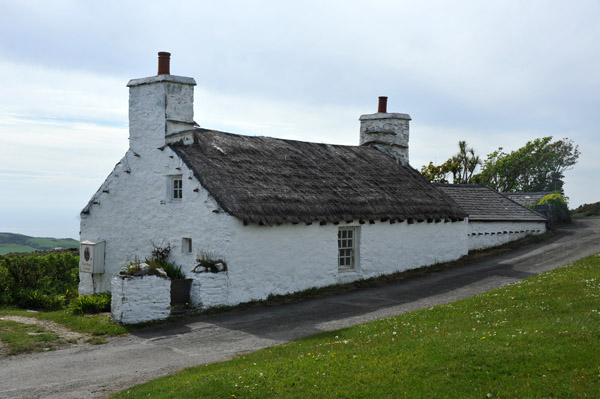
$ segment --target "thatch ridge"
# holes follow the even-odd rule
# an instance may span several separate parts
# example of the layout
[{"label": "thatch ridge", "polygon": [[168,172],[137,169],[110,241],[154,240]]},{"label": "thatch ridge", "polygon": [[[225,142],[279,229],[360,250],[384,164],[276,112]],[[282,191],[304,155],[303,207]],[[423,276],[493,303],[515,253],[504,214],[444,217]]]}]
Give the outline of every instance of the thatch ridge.
[{"label": "thatch ridge", "polygon": [[394,221],[409,220],[424,221],[461,220],[467,215],[452,199],[435,188],[413,168],[399,165],[391,158],[372,147],[325,144],[252,136],[244,136],[204,129],[195,129],[194,145],[173,144],[169,145],[194,173],[196,177],[225,211],[247,223],[270,225],[286,223],[336,223],[354,220],[368,222],[384,220]]}]

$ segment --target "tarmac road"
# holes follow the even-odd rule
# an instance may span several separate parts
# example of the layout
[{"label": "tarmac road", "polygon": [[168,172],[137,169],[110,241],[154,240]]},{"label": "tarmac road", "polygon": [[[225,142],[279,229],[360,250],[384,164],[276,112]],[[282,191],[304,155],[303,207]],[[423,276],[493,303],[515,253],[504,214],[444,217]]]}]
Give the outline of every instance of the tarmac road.
[{"label": "tarmac road", "polygon": [[176,323],[140,331],[131,336],[112,339],[105,345],[76,347],[57,351],[0,358],[0,398],[98,398],[127,387],[171,373],[186,367],[230,359],[235,355],[282,343],[319,332],[345,327],[440,304],[475,295],[556,268],[600,251],[600,218],[577,219],[572,226],[559,230],[559,234],[548,242],[537,244],[466,266],[432,274],[386,286],[290,305],[249,309],[209,316],[203,316]]}]

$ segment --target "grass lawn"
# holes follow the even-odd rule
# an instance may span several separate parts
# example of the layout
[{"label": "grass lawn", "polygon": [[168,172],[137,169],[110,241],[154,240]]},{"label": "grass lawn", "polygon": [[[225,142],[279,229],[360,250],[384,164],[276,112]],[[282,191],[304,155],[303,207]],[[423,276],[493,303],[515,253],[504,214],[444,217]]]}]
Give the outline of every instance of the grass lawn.
[{"label": "grass lawn", "polygon": [[20,244],[0,244],[0,256],[5,255],[11,253],[22,253],[35,252],[37,249],[31,246],[24,245]]},{"label": "grass lawn", "polygon": [[225,362],[196,367],[114,394],[116,398],[353,398],[539,398],[600,397],[600,253],[570,265],[479,296],[366,324],[313,336],[287,344],[265,349]]}]

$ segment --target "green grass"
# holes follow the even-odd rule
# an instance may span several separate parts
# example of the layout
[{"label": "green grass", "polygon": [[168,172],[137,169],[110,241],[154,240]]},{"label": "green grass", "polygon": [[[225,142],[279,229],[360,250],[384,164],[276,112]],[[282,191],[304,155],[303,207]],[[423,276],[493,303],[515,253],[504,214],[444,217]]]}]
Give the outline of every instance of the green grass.
[{"label": "green grass", "polygon": [[0,256],[1,256],[11,253],[26,253],[38,251],[45,251],[52,250],[55,248],[65,248],[63,249],[79,248],[79,242],[72,239],[41,237],[33,237],[20,234],[8,233],[0,233]]},{"label": "green grass", "polygon": [[57,335],[47,332],[41,327],[33,325],[27,325],[11,321],[4,320],[0,320],[0,339],[4,348],[0,350],[0,354],[5,355],[13,355],[25,352],[42,351],[55,349],[56,345],[64,343]]},{"label": "green grass", "polygon": [[552,398],[600,397],[600,253],[570,265],[479,296],[362,325],[317,335],[287,344],[265,349],[224,362],[192,368],[115,394],[117,398],[322,398]]},{"label": "green grass", "polygon": [[0,256],[5,255],[11,253],[23,253],[34,252],[38,250],[38,249],[31,246],[19,244],[0,244]]},{"label": "green grass", "polygon": [[38,238],[30,238],[28,241],[38,247],[43,248],[53,248],[57,247],[64,248],[79,248],[79,242],[72,239],[67,239],[45,238],[40,237]]},{"label": "green grass", "polygon": [[99,337],[108,337],[126,334],[134,327],[126,327],[115,324],[111,321],[109,314],[77,315],[73,315],[70,310],[30,312],[18,309],[0,309],[0,316],[7,315],[13,315],[36,318],[43,320],[50,320],[60,324],[70,330]]}]

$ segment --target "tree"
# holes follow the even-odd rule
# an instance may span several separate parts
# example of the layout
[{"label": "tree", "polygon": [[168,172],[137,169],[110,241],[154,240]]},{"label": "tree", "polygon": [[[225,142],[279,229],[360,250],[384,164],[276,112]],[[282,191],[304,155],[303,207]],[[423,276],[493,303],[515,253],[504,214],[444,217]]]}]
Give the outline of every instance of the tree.
[{"label": "tree", "polygon": [[446,177],[450,171],[446,168],[446,163],[439,165],[434,165],[432,161],[426,166],[422,166],[419,172],[429,180],[429,181],[439,183],[449,183]]},{"label": "tree", "polygon": [[466,141],[458,141],[459,152],[440,165],[435,165],[431,161],[428,166],[422,166],[420,172],[432,182],[445,183],[449,183],[448,178],[451,174],[453,184],[471,184],[476,168],[482,164],[480,157],[476,155],[474,149],[468,147]]},{"label": "tree", "polygon": [[505,153],[501,147],[497,150],[491,153],[483,163],[482,172],[472,178],[473,182],[485,184],[500,192],[513,191],[555,191],[563,193],[564,177],[564,172],[570,169],[577,162],[580,152],[577,145],[567,138],[552,143],[552,137],[544,137],[527,142],[525,146],[509,153]]}]

